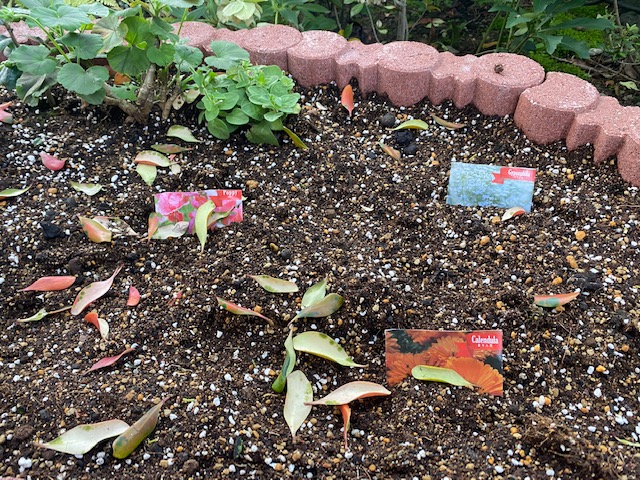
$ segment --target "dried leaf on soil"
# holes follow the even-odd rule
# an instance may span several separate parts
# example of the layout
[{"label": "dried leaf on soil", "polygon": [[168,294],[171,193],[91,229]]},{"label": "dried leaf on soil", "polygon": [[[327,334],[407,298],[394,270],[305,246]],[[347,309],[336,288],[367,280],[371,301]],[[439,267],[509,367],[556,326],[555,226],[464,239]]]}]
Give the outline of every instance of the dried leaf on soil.
[{"label": "dried leaf on soil", "polygon": [[350,422],[351,414],[352,410],[348,404],[343,404],[338,406],[339,409],[343,418],[343,431],[344,447],[346,451],[348,448],[348,433]]},{"label": "dried leaf on soil", "polygon": [[341,96],[341,104],[348,112],[350,117],[354,108],[354,98],[353,89],[351,85],[347,84],[342,91]]},{"label": "dried leaf on soil", "polygon": [[564,305],[573,300],[579,296],[580,292],[576,292],[563,294],[549,295],[538,295],[534,296],[534,304],[538,306],[544,307],[553,308]]},{"label": "dried leaf on soil", "polygon": [[381,141],[379,144],[383,151],[384,152],[396,160],[399,160],[401,155],[399,151],[385,144]]},{"label": "dried leaf on soil", "polygon": [[187,128],[183,126],[179,125],[172,125],[168,130],[166,135],[169,137],[174,137],[182,139],[184,141],[194,143],[200,143],[200,140],[194,137],[191,131]]},{"label": "dried leaf on soil", "polygon": [[143,440],[149,436],[156,427],[161,409],[165,402],[172,396],[170,395],[146,412],[144,415],[113,441],[113,456],[119,459],[123,459],[129,456],[140,444]]},{"label": "dried leaf on soil", "polygon": [[254,279],[262,288],[268,292],[273,293],[292,293],[298,291],[298,287],[295,283],[284,280],[266,275],[248,275],[248,277]]},{"label": "dried leaf on soil", "polygon": [[321,300],[301,310],[294,318],[294,320],[300,318],[315,318],[328,316],[340,309],[344,302],[344,298],[336,293],[330,293]]},{"label": "dried leaf on soil", "polygon": [[323,398],[307,403],[310,405],[334,405],[334,406],[346,404],[358,399],[375,396],[386,396],[392,393],[381,385],[373,382],[363,381],[355,381],[346,384],[338,388]]},{"label": "dried leaf on soil", "polygon": [[313,401],[313,391],[312,386],[303,372],[297,369],[289,374],[286,381],[287,388],[287,392],[284,405],[284,417],[290,429],[294,443],[296,443],[296,434],[301,425],[303,424],[311,411],[312,407],[307,403]]},{"label": "dried leaf on soil", "polygon": [[131,236],[139,236],[139,234],[133,230],[127,222],[118,217],[97,216],[92,219],[99,223],[104,227],[110,231],[116,236],[126,235]]},{"label": "dried leaf on soil", "polygon": [[128,348],[121,353],[117,355],[103,358],[94,364],[85,374],[95,370],[107,367],[112,365],[117,362],[120,358],[129,353],[134,351],[134,348]]},{"label": "dried leaf on soil", "polygon": [[426,130],[429,128],[427,123],[421,120],[408,120],[393,128],[390,130],[413,129]]},{"label": "dried leaf on soil", "polygon": [[148,165],[159,167],[169,167],[171,163],[170,159],[161,153],[153,150],[145,150],[135,155],[134,162],[139,164]]},{"label": "dried leaf on soil", "polygon": [[7,124],[12,124],[13,122],[13,117],[11,113],[6,110],[11,106],[13,102],[5,102],[7,103],[0,104],[0,122]]},{"label": "dried leaf on soil", "polygon": [[292,372],[295,367],[296,361],[296,354],[293,345],[293,337],[292,339],[293,332],[291,328],[287,337],[284,343],[285,349],[285,358],[280,373],[272,385],[272,389],[277,393],[283,393],[288,375]]},{"label": "dried leaf on soil", "polygon": [[109,324],[105,319],[99,318],[97,312],[93,311],[86,314],[84,318],[85,321],[94,325],[98,330],[103,340],[107,340],[109,332]]},{"label": "dried leaf on soil", "polygon": [[87,236],[92,242],[97,243],[110,242],[112,239],[112,232],[101,223],[93,219],[87,217],[79,216],[79,220],[81,224],[83,230]]},{"label": "dried leaf on soil", "polygon": [[206,200],[208,201],[198,207],[196,211],[195,220],[195,231],[198,238],[201,246],[200,250],[201,254],[204,250],[204,247],[206,243],[208,231],[209,222],[209,218],[215,208],[215,204],[210,200]]},{"label": "dried leaf on soil", "polygon": [[462,128],[466,126],[466,124],[451,122],[443,119],[432,113],[431,116],[437,124],[449,129],[453,129],[453,130]]},{"label": "dried leaf on soil", "polygon": [[306,290],[303,296],[301,304],[302,310],[320,301],[325,298],[326,294],[327,279],[325,277],[324,279],[311,286],[310,288]]},{"label": "dried leaf on soil", "polygon": [[320,332],[308,331],[293,337],[293,348],[298,351],[309,353],[334,362],[344,366],[355,367],[365,367],[368,365],[357,364],[346,352],[343,347],[338,344],[326,334]]},{"label": "dried leaf on soil", "polygon": [[30,317],[16,320],[17,323],[27,323],[39,321],[46,317],[46,316],[62,312],[71,309],[71,305],[57,310],[51,311],[47,311],[43,308],[35,314]]},{"label": "dried leaf on soil", "polygon": [[134,286],[130,286],[129,289],[129,295],[127,303],[127,306],[136,306],[139,304],[140,298],[140,293],[138,289]]},{"label": "dried leaf on soil", "polygon": [[43,165],[48,169],[52,171],[57,171],[63,168],[65,164],[65,160],[60,160],[56,157],[45,152],[40,152],[40,156],[42,160]]},{"label": "dried leaf on soil", "polygon": [[151,240],[158,229],[158,227],[161,217],[161,215],[156,212],[151,212],[148,219],[148,223],[147,242]]},{"label": "dried leaf on soil", "polygon": [[70,181],[71,186],[77,191],[92,196],[96,194],[102,190],[103,186],[100,184],[83,183],[72,181]]},{"label": "dried leaf on soil", "polygon": [[188,231],[189,225],[189,221],[180,221],[182,222],[177,222],[173,225],[166,225],[162,227],[156,229],[152,236],[152,239],[163,240],[170,238],[178,238],[184,235]]},{"label": "dried leaf on soil", "polygon": [[470,388],[473,388],[473,384],[464,379],[463,377],[454,370],[446,368],[422,365],[418,365],[413,368],[411,372],[413,377],[419,380],[440,382],[458,386],[462,386]]},{"label": "dried leaf on soil", "polygon": [[26,187],[28,188],[20,189],[16,189],[10,188],[0,191],[0,200],[4,200],[5,198],[14,197],[18,196],[26,192],[31,187]]},{"label": "dried leaf on soil", "polygon": [[150,147],[159,152],[166,154],[174,154],[183,152],[191,150],[191,148],[187,148],[174,144],[155,144]]},{"label": "dried leaf on soil", "polygon": [[526,213],[524,209],[521,207],[513,207],[506,210],[502,217],[502,221],[505,221],[510,219],[516,216],[522,215]]},{"label": "dried leaf on soil", "polygon": [[219,297],[216,297],[219,306],[223,307],[224,310],[228,311],[233,314],[239,315],[256,316],[265,320],[270,324],[268,325],[274,326],[274,322],[270,319],[259,313],[249,309],[240,306],[231,302],[229,302]]},{"label": "dried leaf on soil", "polygon": [[35,447],[50,449],[60,452],[75,455],[82,455],[88,452],[100,442],[104,440],[121,434],[127,430],[129,426],[126,422],[117,419],[113,419],[93,424],[81,424],[67,431],[50,442],[44,443],[33,443]]},{"label": "dried leaf on soil", "polygon": [[120,272],[124,265],[119,265],[111,276],[106,280],[92,283],[81,290],[74,301],[71,311],[71,315],[77,315],[82,312],[82,310],[92,302],[103,296],[111,287],[116,275]]},{"label": "dried leaf on soil", "polygon": [[46,276],[40,278],[30,285],[18,291],[20,292],[27,291],[56,291],[63,290],[71,286],[76,281],[76,276]]}]

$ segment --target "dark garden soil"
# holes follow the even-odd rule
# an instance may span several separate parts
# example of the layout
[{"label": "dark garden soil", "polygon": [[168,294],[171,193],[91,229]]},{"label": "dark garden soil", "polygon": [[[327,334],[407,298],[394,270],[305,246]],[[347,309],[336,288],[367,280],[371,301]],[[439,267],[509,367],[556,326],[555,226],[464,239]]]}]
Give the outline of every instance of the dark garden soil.
[{"label": "dark garden soil", "polygon": [[[351,120],[339,105],[335,86],[304,93],[302,114],[287,123],[311,147],[305,152],[284,140],[281,147],[256,147],[237,134],[229,142],[212,139],[187,110],[169,122],[152,121],[147,127],[125,124],[120,114],[67,103],[53,109],[13,107],[15,125],[0,124],[0,189],[32,186],[26,194],[1,201],[0,291],[0,475],[35,478],[319,478],[323,479],[444,478],[639,478],[640,450],[617,439],[640,440],[640,256],[640,192],[620,179],[613,161],[593,166],[591,147],[568,153],[562,143],[541,147],[528,143],[509,118],[483,117],[473,107],[462,110],[425,104],[397,110],[375,95],[358,104]],[[281,366],[288,322],[299,308],[301,294],[268,294],[247,277],[251,274],[267,274],[297,282],[302,290],[327,276],[330,291],[345,296],[345,306],[331,317],[296,321],[298,331],[317,329],[338,340],[363,368],[348,368],[302,353],[297,367],[312,381],[315,399],[349,381],[367,380],[385,384],[384,331],[389,328],[504,330],[504,397],[480,395],[468,389],[407,379],[388,396],[354,402],[348,451],[343,447],[340,412],[332,407],[314,407],[294,445],[283,416],[284,397],[270,389]],[[212,232],[202,255],[195,236],[148,242],[132,237],[117,237],[112,243],[92,244],[79,226],[78,215],[119,216],[144,235],[155,192],[242,187],[245,197],[243,222]],[[532,213],[501,222],[502,209],[446,205],[449,166],[452,160],[538,168]],[[33,447],[33,442],[48,441],[75,425],[118,418],[131,423],[168,394],[156,431],[125,461],[112,457],[110,440],[79,457]],[[178,157],[183,170],[178,176],[162,168],[152,188],[135,173],[134,155],[156,143],[168,143],[165,134],[172,122],[189,126],[203,142]],[[93,326],[65,311],[34,323],[18,324],[14,320],[70,305],[82,286],[109,277],[120,263],[125,266],[110,291],[93,306],[110,324],[110,338],[103,342]],[[17,292],[41,276],[78,275],[72,288],[50,293]],[[429,121],[429,131],[393,133],[378,121],[389,112],[399,121],[410,117]],[[556,311],[533,306],[533,295],[579,291],[579,298]],[[275,328],[256,317],[235,316],[217,308],[215,296],[261,311],[275,322]],[[112,367],[84,374],[92,364],[132,346],[136,349]],[[52,173],[42,165],[38,152],[46,151],[66,160],[64,169]],[[92,197],[72,190],[69,180],[104,184],[103,191]],[[468,126],[453,132],[430,121],[431,112]],[[399,162],[381,152],[379,140],[398,148],[409,142]],[[128,286],[135,285],[144,296],[138,307],[126,307]],[[0,103],[11,97],[0,91]]]}]

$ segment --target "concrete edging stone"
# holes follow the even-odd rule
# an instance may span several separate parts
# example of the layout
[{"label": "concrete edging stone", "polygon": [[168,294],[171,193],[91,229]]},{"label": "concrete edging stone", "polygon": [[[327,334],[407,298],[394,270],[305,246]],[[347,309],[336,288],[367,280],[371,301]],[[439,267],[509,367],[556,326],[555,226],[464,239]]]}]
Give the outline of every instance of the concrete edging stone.
[{"label": "concrete edging stone", "polygon": [[[247,30],[216,29],[205,23],[185,21],[179,35],[207,54],[211,53],[209,45],[212,40],[227,40],[235,43],[249,51],[252,62],[258,64],[275,64],[288,71],[301,86],[308,87],[335,81],[341,89],[355,77],[364,95],[373,92],[387,95],[393,105],[413,105],[427,97],[435,106],[450,98],[457,108],[473,103],[483,115],[514,115],[514,122],[532,142],[542,145],[565,139],[569,151],[587,143],[594,145],[594,161],[598,163],[617,155],[617,168],[623,179],[635,186],[640,186],[640,107],[622,107],[615,98],[600,95],[593,85],[573,75],[555,72],[545,73],[541,65],[525,56],[506,53],[489,54],[479,57],[470,55],[456,56],[448,52],[439,52],[431,46],[417,42],[397,42],[367,45],[348,41],[334,32],[322,31],[300,32],[294,28],[280,25],[266,25]],[[20,42],[32,42],[32,37],[41,36],[41,32],[24,24],[18,24],[13,28]],[[0,34],[7,32],[0,26]]]}]

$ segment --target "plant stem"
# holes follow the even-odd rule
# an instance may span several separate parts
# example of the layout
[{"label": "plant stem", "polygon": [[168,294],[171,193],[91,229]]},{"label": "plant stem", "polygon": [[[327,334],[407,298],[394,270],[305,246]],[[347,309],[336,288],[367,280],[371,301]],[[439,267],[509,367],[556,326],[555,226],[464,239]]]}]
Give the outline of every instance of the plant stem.
[{"label": "plant stem", "polygon": [[19,44],[17,39],[10,24],[8,23],[6,24],[5,25],[5,29],[6,28],[13,43],[14,43],[15,47],[17,47],[21,44]]},{"label": "plant stem", "polygon": [[372,29],[372,30],[376,43],[380,43],[376,32],[376,28],[368,5],[365,4],[365,7],[367,11],[370,21]]},{"label": "plant stem", "polygon": [[[397,32],[396,39],[399,41],[408,40],[408,24],[406,10],[406,0],[394,0],[394,4],[399,10]],[[367,10],[370,16],[371,15],[368,7],[367,5]]]}]

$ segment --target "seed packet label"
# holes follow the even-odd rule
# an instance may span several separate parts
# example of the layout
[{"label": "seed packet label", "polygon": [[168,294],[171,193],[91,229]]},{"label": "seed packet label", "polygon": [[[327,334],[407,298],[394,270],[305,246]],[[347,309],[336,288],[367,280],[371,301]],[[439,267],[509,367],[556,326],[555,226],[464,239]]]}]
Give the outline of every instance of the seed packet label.
[{"label": "seed packet label", "polygon": [[478,206],[493,206],[505,208],[522,207],[528,214],[531,208],[536,172],[535,168],[510,167],[452,162],[448,189],[447,204],[451,205]]},{"label": "seed packet label", "polygon": [[473,385],[478,393],[501,396],[503,392],[502,345],[503,336],[501,330],[451,331],[407,329],[390,329],[385,331],[385,349],[387,380],[390,386],[397,385],[411,375],[411,371],[415,366],[422,365],[452,369]]},{"label": "seed packet label", "polygon": [[241,222],[243,217],[242,202],[242,190],[235,190],[217,189],[197,192],[165,192],[154,195],[155,211],[162,216],[159,221],[158,228],[175,224],[179,222],[189,222],[188,233],[192,234],[195,226],[195,217],[198,207],[210,200],[215,204],[215,212],[231,212],[228,216],[214,223],[210,228],[220,228],[231,223]]}]

